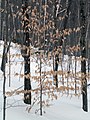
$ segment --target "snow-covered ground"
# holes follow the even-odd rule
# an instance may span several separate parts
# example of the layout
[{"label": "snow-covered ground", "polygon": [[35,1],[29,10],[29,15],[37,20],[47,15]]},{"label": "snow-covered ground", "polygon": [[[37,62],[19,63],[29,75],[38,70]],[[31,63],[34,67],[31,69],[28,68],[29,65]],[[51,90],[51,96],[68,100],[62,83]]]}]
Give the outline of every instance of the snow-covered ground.
[{"label": "snow-covered ground", "polygon": [[[82,101],[81,96],[79,97],[64,95],[61,94],[59,95],[57,100],[50,101],[49,104],[51,106],[44,107],[43,110],[43,114],[44,115],[40,116],[40,111],[36,112],[39,108],[40,105],[39,104],[35,104],[31,110],[31,111],[28,112],[28,110],[30,107],[30,106],[23,103],[23,94],[15,95],[14,93],[13,95],[9,97],[9,96],[7,97],[6,112],[6,120],[89,120],[90,118],[90,89],[88,86],[88,107],[89,111],[88,112],[84,112],[82,109]],[[11,79],[10,88],[9,85],[9,79],[8,74],[9,68],[8,70],[8,65],[7,63],[6,78],[7,76],[6,85],[6,91],[12,91],[17,89],[20,88],[19,90],[22,90],[23,88],[24,80],[23,82],[23,77],[21,77],[15,73],[19,73],[23,74],[23,64],[22,66],[21,61],[23,61],[23,58],[20,56],[18,54],[20,54],[20,50],[16,48],[12,49],[11,50],[11,54],[17,54],[18,57],[12,57],[11,60]],[[0,70],[0,120],[3,120],[3,109],[2,111],[3,105],[3,97],[2,93],[3,85],[3,74]],[[35,69],[36,64],[34,60],[35,59],[32,59],[31,68],[34,68],[30,70],[33,75],[35,75],[34,67]],[[2,53],[2,44],[0,47],[0,56]],[[1,56],[0,58],[0,65],[1,63]],[[33,87],[35,87],[35,84],[33,84]],[[45,67],[44,69],[46,69]],[[50,69],[49,67],[48,69]]]}]

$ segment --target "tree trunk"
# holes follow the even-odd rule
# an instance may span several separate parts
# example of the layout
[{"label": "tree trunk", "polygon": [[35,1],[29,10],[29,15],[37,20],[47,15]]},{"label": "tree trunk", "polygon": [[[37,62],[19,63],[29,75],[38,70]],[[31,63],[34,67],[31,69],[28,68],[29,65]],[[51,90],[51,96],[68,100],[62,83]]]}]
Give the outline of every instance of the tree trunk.
[{"label": "tree trunk", "polygon": [[28,56],[29,57],[24,57],[24,76],[25,74],[24,81],[24,91],[25,89],[24,98],[24,103],[29,104],[31,104],[31,91],[28,90],[31,90],[30,75],[30,57]]},{"label": "tree trunk", "polygon": [[25,50],[21,50],[23,51],[22,55],[23,53],[24,61],[24,91],[25,89],[24,98],[24,103],[29,104],[31,104],[31,90],[30,92],[31,88],[30,73],[30,47],[29,32],[29,28],[27,27],[29,23],[28,18],[29,20],[29,16],[28,13],[25,13],[27,9],[28,5],[28,0],[26,0],[25,2],[24,0],[24,4],[25,6],[23,8],[23,16],[24,14],[23,18],[24,16],[28,19],[26,20],[24,20],[24,28],[25,34],[24,32],[25,38],[24,36],[25,39],[23,43],[25,46]]},{"label": "tree trunk", "polygon": [[43,107],[42,102],[42,80],[41,75],[42,77],[41,73],[42,71],[41,72],[42,65],[41,56],[41,52],[40,55],[40,114],[42,117],[42,105]]},{"label": "tree trunk", "polygon": [[[6,97],[5,93],[6,89],[6,72],[5,74],[6,70],[5,72],[6,68],[7,56],[7,55],[9,48],[8,43],[7,45],[8,37],[8,7],[9,3],[8,0],[7,1],[5,0],[4,3],[5,3],[4,8],[6,12],[4,12],[4,20],[2,25],[3,29],[2,34],[4,42],[3,54],[1,68],[2,71],[4,76],[3,87],[3,120],[5,120],[6,116]],[[9,43],[10,45],[10,40]]]},{"label": "tree trunk", "polygon": [[[57,52],[58,45],[58,41],[57,41],[55,42],[54,42],[55,56],[55,63],[54,70],[56,73],[54,76],[54,83],[56,86],[57,88],[58,86],[58,77],[57,73],[58,69],[59,57],[58,50]],[[56,37],[57,23],[57,12],[56,14],[57,8],[57,2],[58,1],[54,0],[53,5],[54,3],[54,28],[55,26],[54,30],[54,34],[55,38],[54,37],[55,41],[57,38]]]},{"label": "tree trunk", "polygon": [[87,98],[87,86],[86,71],[86,60],[84,59],[83,58],[86,58],[86,40],[85,42],[86,34],[86,0],[80,0],[80,26],[82,26],[81,33],[80,43],[81,49],[81,54],[83,60],[81,62],[81,66],[82,80],[82,101],[83,99],[82,103],[83,101],[83,107],[82,105],[83,110],[87,112],[88,111]]}]

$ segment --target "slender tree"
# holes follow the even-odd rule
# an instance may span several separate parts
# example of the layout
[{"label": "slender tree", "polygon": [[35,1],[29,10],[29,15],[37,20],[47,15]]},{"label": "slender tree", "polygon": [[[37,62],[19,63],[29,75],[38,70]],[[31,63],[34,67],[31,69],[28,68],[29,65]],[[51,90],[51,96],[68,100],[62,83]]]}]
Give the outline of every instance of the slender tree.
[{"label": "slender tree", "polygon": [[86,56],[86,2],[87,4],[86,0],[80,0],[80,26],[82,26],[81,33],[80,41],[81,51],[82,61],[81,62],[81,66],[82,80],[82,93],[83,107],[82,105],[83,110],[87,112],[88,111],[87,98],[87,86],[86,71],[86,58],[85,60]]},{"label": "slender tree", "polygon": [[6,116],[6,94],[5,96],[6,88],[6,67],[7,59],[7,55],[9,48],[10,42],[9,40],[9,45],[7,44],[8,40],[8,11],[9,1],[8,0],[4,0],[4,5],[5,3],[4,8],[5,12],[6,11],[4,14],[4,18],[2,19],[4,19],[2,27],[2,31],[3,35],[2,33],[2,38],[4,42],[3,55],[2,59],[1,68],[2,71],[4,76],[3,87],[3,120],[5,120]]},{"label": "slender tree", "polygon": [[42,73],[41,67],[42,69],[42,63],[41,59],[42,55],[41,54],[43,53],[39,53],[40,55],[40,115],[42,115],[42,89],[43,91],[42,84],[42,80],[41,75],[42,77],[41,71]]},{"label": "slender tree", "polygon": [[[56,42],[54,42],[55,56],[55,63],[54,61],[55,65],[55,67],[53,63],[54,71],[57,72],[58,70],[58,66],[59,60],[58,47],[58,43],[57,45],[58,42],[57,41],[56,38],[57,40],[56,35],[56,30],[58,29],[57,26],[57,8],[58,10],[57,6],[58,2],[55,0],[53,2],[54,16],[53,14],[54,22],[54,27],[55,27],[53,32],[54,34],[54,41],[56,41]],[[58,86],[58,77],[56,72],[56,75],[54,77],[54,83],[56,86],[57,88]]]}]

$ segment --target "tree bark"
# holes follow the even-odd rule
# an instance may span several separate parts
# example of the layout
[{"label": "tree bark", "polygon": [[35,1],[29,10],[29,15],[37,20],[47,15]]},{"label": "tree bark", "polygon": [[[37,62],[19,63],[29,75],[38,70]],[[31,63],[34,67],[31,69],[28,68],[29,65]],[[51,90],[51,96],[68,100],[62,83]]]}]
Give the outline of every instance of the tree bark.
[{"label": "tree bark", "polygon": [[86,71],[86,59],[85,61],[86,55],[86,40],[85,42],[86,34],[86,0],[80,0],[80,26],[82,27],[81,32],[80,44],[81,48],[81,55],[83,60],[81,62],[81,66],[82,80],[82,103],[83,101],[82,105],[83,103],[82,109],[83,107],[83,110],[87,112],[88,111],[88,107],[87,103],[88,105],[87,100],[87,86]]},{"label": "tree bark", "polygon": [[[58,42],[56,40],[56,36],[57,24],[57,13],[56,15],[57,7],[57,1],[55,0],[53,1],[54,7],[54,17],[53,15],[54,19],[54,27],[55,27],[53,32],[54,34],[54,38],[55,40],[53,40],[57,42],[54,42],[54,46],[55,54],[55,61],[53,64],[54,70],[56,73],[54,76],[54,83],[56,86],[57,88],[58,86],[58,77],[57,73],[58,69],[59,57],[59,55],[57,51],[58,47]],[[54,65],[55,62],[55,66]]]},{"label": "tree bark", "polygon": [[24,20],[24,29],[25,33],[24,31],[25,38],[24,36],[25,39],[23,43],[25,46],[25,50],[23,50],[23,54],[22,52],[24,59],[24,91],[25,89],[24,98],[24,103],[29,104],[31,104],[31,90],[30,92],[31,88],[30,73],[30,47],[29,32],[29,28],[27,27],[29,23],[28,19],[29,21],[29,17],[28,13],[25,13],[27,9],[28,5],[28,0],[24,0],[26,1],[22,1],[24,2],[23,13],[24,16],[23,17],[25,16],[27,19],[28,20]]}]

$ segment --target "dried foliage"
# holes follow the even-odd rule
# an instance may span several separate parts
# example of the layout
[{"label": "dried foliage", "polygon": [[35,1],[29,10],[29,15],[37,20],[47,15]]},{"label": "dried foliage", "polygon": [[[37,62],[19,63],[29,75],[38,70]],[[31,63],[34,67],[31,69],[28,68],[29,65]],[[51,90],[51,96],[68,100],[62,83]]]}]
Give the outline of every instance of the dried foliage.
[{"label": "dried foliage", "polygon": [[[32,107],[36,104],[40,104],[40,98],[37,96],[40,96],[40,88],[42,84],[42,92],[43,98],[42,105],[48,107],[49,105],[50,100],[57,99],[59,95],[63,96],[64,94],[69,96],[71,97],[74,95],[79,97],[82,92],[82,80],[83,80],[84,83],[86,81],[82,79],[90,80],[90,72],[87,71],[86,74],[82,73],[81,72],[77,67],[81,65],[81,61],[85,61],[84,60],[88,63],[88,57],[84,58],[80,56],[73,56],[75,52],[77,54],[81,51],[80,44],[78,44],[71,46],[70,44],[65,46],[64,45],[67,39],[73,34],[78,35],[84,26],[69,27],[64,29],[60,28],[60,25],[66,18],[67,17],[69,18],[71,16],[67,16],[66,11],[68,10],[64,9],[62,4],[58,2],[56,11],[61,14],[56,18],[59,20],[54,21],[54,10],[55,6],[53,2],[54,1],[48,0],[47,2],[43,3],[38,0],[37,1],[33,0],[32,0],[24,12],[23,14],[23,10],[25,6],[22,3],[21,9],[18,5],[17,7],[16,14],[12,9],[12,19],[15,20],[15,19],[20,21],[19,25],[20,26],[14,29],[13,28],[13,32],[18,34],[13,34],[15,39],[14,38],[15,45],[9,46],[14,48],[12,49],[18,49],[24,52],[19,53],[7,55],[10,57],[10,65],[12,66],[13,64],[18,65],[25,65],[24,61],[11,61],[15,58],[16,60],[16,58],[20,59],[22,56],[26,56],[30,55],[30,59],[32,60],[27,62],[31,62],[35,61],[37,64],[35,68],[36,69],[30,68],[34,70],[35,70],[35,75],[34,77],[31,73],[26,75],[22,73],[18,73],[16,70],[14,74],[11,74],[15,77],[25,78],[30,78],[31,82],[32,83],[36,84],[36,88],[33,88],[33,85],[31,90],[18,90],[16,89],[11,91],[7,91],[6,94],[7,98],[9,96],[22,94],[31,92],[33,101],[32,104],[27,110],[30,111]],[[20,41],[20,44],[17,44],[18,35],[20,36],[20,35],[24,36],[25,32],[29,32],[29,39],[30,45],[29,47],[25,45],[25,38],[23,37],[23,41]],[[53,56],[55,60],[55,54],[59,54],[59,60],[58,64],[60,68],[59,67],[58,71],[53,70]],[[57,75],[58,77],[58,84],[59,84],[58,88],[53,84],[57,82],[56,81],[55,78],[53,81],[53,76],[54,76]],[[15,4],[9,3],[9,5],[13,10],[15,6]],[[66,58],[63,51],[65,48],[67,55],[68,53],[68,57]],[[0,12],[4,12],[4,9],[0,9]],[[40,58],[41,59],[41,63],[42,65],[40,69]],[[9,67],[8,62],[5,66]],[[11,17],[11,13],[9,13],[8,16]],[[76,41],[79,41],[79,38],[76,38]],[[27,13],[29,16],[29,18],[26,17]],[[0,54],[0,58],[2,58],[2,54]],[[8,73],[7,72],[7,76],[11,75]],[[76,71],[75,73],[75,68],[72,66],[76,67]],[[72,64],[75,64],[76,61],[76,66]],[[55,25],[55,21],[57,25],[55,26]],[[57,46],[57,50],[56,48],[55,46]],[[40,74],[40,70],[41,68],[41,72]],[[27,53],[25,51],[26,49]],[[47,69],[50,68],[50,70]],[[26,21],[26,26],[25,24]],[[39,55],[42,54],[41,56]],[[41,84],[40,82],[41,79]],[[74,92],[77,91],[76,93]]]}]

